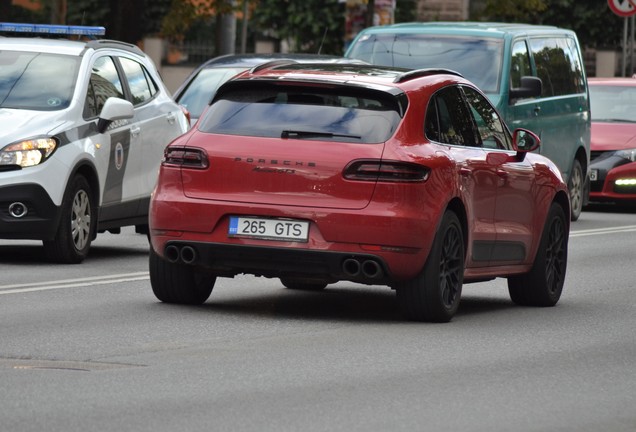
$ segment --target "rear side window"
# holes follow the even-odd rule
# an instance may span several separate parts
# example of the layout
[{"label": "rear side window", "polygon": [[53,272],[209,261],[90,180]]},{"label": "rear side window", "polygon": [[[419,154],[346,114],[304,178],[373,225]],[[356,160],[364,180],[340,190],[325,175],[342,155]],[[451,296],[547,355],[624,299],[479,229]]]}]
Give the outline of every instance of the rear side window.
[{"label": "rear side window", "polygon": [[137,62],[128,58],[120,57],[119,59],[125,74],[126,75],[133,99],[134,106],[142,104],[153,97],[157,92],[157,86],[144,66]]},{"label": "rear side window", "polygon": [[512,148],[509,136],[499,115],[486,98],[470,87],[463,86],[463,90],[478,130],[481,146],[488,149],[498,149],[509,150]]},{"label": "rear side window", "polygon": [[446,144],[469,146],[478,146],[480,142],[475,132],[471,114],[468,110],[461,92],[457,86],[449,86],[437,92],[430,100],[427,110],[425,121],[425,134],[427,138],[433,141]]},{"label": "rear side window", "polygon": [[534,59],[538,76],[542,81],[542,97],[558,96],[582,93],[585,87],[582,68],[575,42],[571,39],[567,38],[558,38],[550,37],[548,38],[534,38],[530,40],[530,46]]},{"label": "rear side window", "polygon": [[401,121],[401,109],[395,97],[385,93],[358,89],[307,87],[284,85],[252,85],[252,83],[240,83],[217,97],[198,127],[203,132],[222,134],[299,139],[328,140],[359,143],[377,143],[384,142],[392,136]]}]

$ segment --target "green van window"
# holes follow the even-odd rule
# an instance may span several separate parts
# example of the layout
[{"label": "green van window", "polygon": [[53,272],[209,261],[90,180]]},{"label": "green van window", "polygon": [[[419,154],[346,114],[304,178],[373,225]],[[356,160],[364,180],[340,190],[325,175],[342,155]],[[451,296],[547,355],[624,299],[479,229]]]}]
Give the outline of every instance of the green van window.
[{"label": "green van window", "polygon": [[558,96],[581,93],[583,88],[581,67],[578,57],[573,50],[567,39],[550,37],[551,38],[534,38],[530,40],[530,44],[534,59],[538,76],[542,81],[542,97]]},{"label": "green van window", "polygon": [[513,44],[511,55],[512,54],[510,76],[510,84],[511,88],[521,88],[521,77],[526,76],[531,76],[532,73],[528,49],[525,41],[518,41]]}]

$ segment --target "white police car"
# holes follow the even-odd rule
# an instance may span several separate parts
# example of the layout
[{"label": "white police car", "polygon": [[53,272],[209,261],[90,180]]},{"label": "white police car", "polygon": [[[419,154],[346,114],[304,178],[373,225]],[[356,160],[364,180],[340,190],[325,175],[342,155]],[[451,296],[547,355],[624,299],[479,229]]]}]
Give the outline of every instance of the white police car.
[{"label": "white police car", "polygon": [[[99,231],[119,232],[122,226],[137,226],[137,232],[147,232],[148,206],[165,145],[188,129],[189,121],[183,109],[173,101],[161,80],[152,61],[137,46],[110,40],[73,41],[65,39],[0,36],[0,239],[42,239],[48,258],[58,262],[79,263],[87,256],[91,242]],[[90,35],[104,35],[103,27],[37,25],[0,23],[0,31]]]}]

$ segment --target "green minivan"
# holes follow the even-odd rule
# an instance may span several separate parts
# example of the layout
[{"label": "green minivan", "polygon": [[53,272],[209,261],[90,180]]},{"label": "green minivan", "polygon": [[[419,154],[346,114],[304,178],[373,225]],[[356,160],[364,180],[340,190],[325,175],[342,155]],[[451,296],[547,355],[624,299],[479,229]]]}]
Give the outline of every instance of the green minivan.
[{"label": "green minivan", "polygon": [[558,165],[569,187],[571,204],[571,220],[577,220],[588,197],[591,123],[588,88],[579,44],[574,31],[550,26],[478,22],[429,22],[425,23],[408,23],[367,28],[358,34],[346,51],[345,57],[363,60],[369,63],[414,69],[441,68],[457,71],[477,85],[492,101],[511,129],[524,128],[534,131],[541,139],[540,153],[550,158]]}]

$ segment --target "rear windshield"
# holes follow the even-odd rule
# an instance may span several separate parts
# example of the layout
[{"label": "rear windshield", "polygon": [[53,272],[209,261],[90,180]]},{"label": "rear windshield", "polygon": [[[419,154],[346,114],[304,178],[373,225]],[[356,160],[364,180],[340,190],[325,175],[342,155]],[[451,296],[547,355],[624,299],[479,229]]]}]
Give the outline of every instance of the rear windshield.
[{"label": "rear windshield", "polygon": [[256,85],[244,82],[219,96],[206,112],[198,128],[204,132],[221,134],[298,139],[329,140],[360,143],[378,143],[386,141],[393,135],[401,119],[401,110],[396,97],[382,92],[369,90],[282,85]]},{"label": "rear windshield", "polygon": [[503,39],[454,36],[445,36],[425,34],[374,34],[363,36],[357,40],[347,53],[347,57],[363,60],[372,64],[400,67],[412,69],[433,68],[444,68],[459,72],[466,78],[474,83],[483,91],[487,93],[498,93],[503,54]]},{"label": "rear windshield", "polygon": [[32,52],[0,51],[0,108],[7,108],[50,111],[63,109],[69,106],[77,79],[79,60],[77,56],[60,55]]}]

